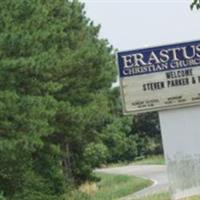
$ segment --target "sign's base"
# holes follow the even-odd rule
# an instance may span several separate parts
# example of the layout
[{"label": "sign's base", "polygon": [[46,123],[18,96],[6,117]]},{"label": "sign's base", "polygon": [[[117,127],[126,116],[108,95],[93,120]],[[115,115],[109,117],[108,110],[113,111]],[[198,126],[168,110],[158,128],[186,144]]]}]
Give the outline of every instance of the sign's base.
[{"label": "sign's base", "polygon": [[164,111],[159,112],[160,122],[162,134],[165,157],[166,161],[170,187],[172,198],[176,200],[195,195],[200,195],[200,106],[195,106],[197,107],[192,107],[180,109]]},{"label": "sign's base", "polygon": [[195,196],[200,194],[200,187],[194,187],[196,188],[186,189],[188,190],[178,192],[174,195],[172,195],[172,197],[174,200],[179,199],[181,199],[189,197]]}]

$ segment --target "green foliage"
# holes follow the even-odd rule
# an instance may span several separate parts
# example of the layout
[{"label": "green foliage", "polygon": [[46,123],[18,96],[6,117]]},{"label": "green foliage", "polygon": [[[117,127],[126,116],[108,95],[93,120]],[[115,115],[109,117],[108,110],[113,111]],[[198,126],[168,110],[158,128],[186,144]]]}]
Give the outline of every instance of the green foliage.
[{"label": "green foliage", "polygon": [[136,141],[138,148],[138,156],[144,156],[158,154],[162,154],[163,152],[161,138],[160,126],[159,125],[158,113],[154,112],[155,113],[149,113],[141,114],[134,116],[133,121],[131,134],[136,135]]},{"label": "green foliage", "polygon": [[0,92],[0,123],[1,127],[0,132],[1,141],[0,142],[1,146],[0,151],[0,160],[1,164],[0,171],[0,188],[4,191],[5,195],[10,195],[12,196],[15,192],[23,187],[24,179],[24,175],[31,167],[33,162],[32,157],[34,152],[43,148],[44,143],[41,137],[45,137],[47,134],[51,134],[53,130],[48,123],[48,119],[50,119],[54,113],[53,108],[54,101],[49,97],[45,98],[41,97],[21,96],[14,92],[6,90]]},{"label": "green foliage", "polygon": [[74,191],[69,194],[63,197],[65,198],[62,200],[91,200],[90,196],[77,190],[75,191]]},{"label": "green foliage", "polygon": [[113,119],[113,120],[104,130],[104,134],[102,138],[105,144],[109,150],[109,153],[108,162],[115,162],[129,160],[134,160],[137,155],[137,145],[134,136],[129,135],[130,131],[131,131],[132,117],[117,117]]},{"label": "green foliage", "polygon": [[134,117],[128,117],[122,115],[122,108],[121,101],[119,97],[119,88],[114,88],[109,95],[111,111],[114,117],[112,117],[110,123],[104,128],[103,133],[102,139],[104,143],[107,147],[109,151],[109,156],[107,161],[112,163],[124,161],[132,161],[139,157],[144,157],[149,155],[160,154],[162,153],[162,149],[160,129],[159,125],[158,114],[156,113],[151,113],[135,115]]},{"label": "green foliage", "polygon": [[88,164],[90,164],[92,168],[98,167],[102,164],[105,163],[106,160],[108,155],[108,150],[106,146],[104,144],[100,143],[99,144],[97,143],[91,143],[87,145],[84,152],[84,158]]},{"label": "green foliage", "polygon": [[137,141],[135,136],[131,135],[132,136],[128,136],[126,139],[125,144],[125,148],[123,154],[123,160],[128,161],[130,161],[135,160],[139,153],[138,152],[138,148]]},{"label": "green foliage", "polygon": [[[101,142],[102,129],[110,122],[110,110],[108,98],[110,91],[111,84],[115,76],[115,68],[113,62],[112,50],[108,45],[107,41],[98,39],[99,27],[94,26],[92,22],[85,16],[83,5],[76,1],[51,0],[47,1],[33,0],[7,0],[0,3],[0,58],[0,151],[0,188],[6,197],[15,200],[43,200],[58,199],[65,194],[70,182],[79,183],[91,177],[92,168],[106,158],[106,148]],[[94,159],[87,159],[90,155]]]},{"label": "green foliage", "polygon": [[42,177],[35,174],[32,173],[34,172],[26,172],[25,176],[22,190],[16,192],[13,198],[15,200],[22,200],[20,199],[27,200],[60,200],[59,196],[55,194],[51,187],[51,182],[48,182],[43,178]]},{"label": "green foliage", "polygon": [[6,200],[6,199],[3,194],[4,193],[0,192],[0,200]]},{"label": "green foliage", "polygon": [[192,8],[190,9],[194,9],[195,6],[197,8],[195,9],[200,9],[200,0],[193,0],[193,1],[190,7]]}]

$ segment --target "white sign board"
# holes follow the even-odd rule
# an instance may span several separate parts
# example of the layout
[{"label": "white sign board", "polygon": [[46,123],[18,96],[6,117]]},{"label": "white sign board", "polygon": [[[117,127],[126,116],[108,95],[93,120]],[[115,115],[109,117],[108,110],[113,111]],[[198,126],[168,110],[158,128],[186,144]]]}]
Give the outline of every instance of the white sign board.
[{"label": "white sign board", "polygon": [[119,69],[121,90],[123,101],[123,109],[125,114],[130,113],[137,113],[153,111],[159,111],[168,109],[185,107],[195,105],[200,105],[200,41],[194,41],[192,42],[188,42],[176,44],[136,50],[120,52],[117,53],[117,60]]}]

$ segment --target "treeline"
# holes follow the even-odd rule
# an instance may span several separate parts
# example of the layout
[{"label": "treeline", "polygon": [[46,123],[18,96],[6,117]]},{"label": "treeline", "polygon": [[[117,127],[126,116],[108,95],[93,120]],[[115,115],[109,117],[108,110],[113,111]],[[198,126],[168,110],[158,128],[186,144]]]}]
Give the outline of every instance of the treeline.
[{"label": "treeline", "polygon": [[123,161],[132,161],[136,159],[140,159],[150,155],[162,154],[162,149],[160,129],[159,124],[158,117],[157,113],[138,114],[134,116],[122,116],[122,107],[121,105],[119,88],[115,88],[111,90],[111,96],[112,96],[111,100],[113,104],[111,112],[113,117],[112,123],[108,124],[105,128],[102,139],[103,142],[109,150],[109,154],[106,161],[108,163]]},{"label": "treeline", "polygon": [[114,61],[113,50],[106,40],[98,38],[100,26],[94,26],[91,20],[85,16],[84,6],[77,1],[51,0],[1,0],[0,5],[0,116],[0,182],[1,200],[65,200],[70,199],[69,194],[73,187],[78,185],[87,180],[95,180],[91,170],[105,163],[133,160],[139,157],[161,152],[160,136],[156,113],[133,117],[122,117],[118,88],[111,88],[111,83],[115,81],[116,73]]}]

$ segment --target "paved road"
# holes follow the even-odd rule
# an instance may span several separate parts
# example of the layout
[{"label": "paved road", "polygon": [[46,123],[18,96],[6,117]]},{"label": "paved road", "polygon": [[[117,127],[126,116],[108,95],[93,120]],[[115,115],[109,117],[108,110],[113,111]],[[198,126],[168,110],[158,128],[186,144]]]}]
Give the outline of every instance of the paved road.
[{"label": "paved road", "polygon": [[107,174],[125,175],[141,177],[148,179],[151,179],[154,183],[153,185],[145,189],[121,199],[122,200],[133,200],[133,198],[138,198],[150,195],[156,193],[169,190],[168,189],[168,182],[166,172],[166,167],[162,165],[129,165],[127,166],[111,168],[99,169],[96,171],[100,172],[109,173]]}]

